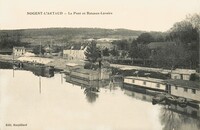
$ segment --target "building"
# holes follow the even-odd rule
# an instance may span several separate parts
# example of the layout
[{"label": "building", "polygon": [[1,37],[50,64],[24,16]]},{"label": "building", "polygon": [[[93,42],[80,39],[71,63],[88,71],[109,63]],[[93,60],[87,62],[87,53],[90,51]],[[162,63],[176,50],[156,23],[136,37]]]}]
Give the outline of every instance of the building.
[{"label": "building", "polygon": [[158,91],[165,91],[167,92],[169,90],[167,85],[165,85],[167,84],[163,82],[164,80],[152,78],[144,77],[142,77],[128,76],[124,78],[124,84],[125,84],[138,87],[139,88],[148,89]]},{"label": "building", "polygon": [[178,96],[178,97],[182,97],[198,101],[200,101],[200,83],[198,82],[184,80],[176,79],[172,79],[164,81],[166,83],[171,86],[171,95]]},{"label": "building", "polygon": [[13,54],[16,56],[21,56],[25,54],[26,52],[26,51],[25,47],[13,47]]},{"label": "building", "polygon": [[196,73],[196,70],[186,69],[174,69],[176,70],[172,70],[171,73],[171,78],[174,79],[191,80],[190,79],[191,74],[192,74]]},{"label": "building", "polygon": [[87,46],[81,45],[74,45],[69,48],[65,50],[63,50],[63,57],[68,59],[69,60],[75,60],[73,59],[78,60],[85,60],[86,59],[85,52],[87,48]]},{"label": "building", "polygon": [[109,49],[109,50],[114,48],[113,44],[110,42],[101,42],[97,41],[97,47],[101,49],[102,50],[103,49],[107,49],[105,48]]}]

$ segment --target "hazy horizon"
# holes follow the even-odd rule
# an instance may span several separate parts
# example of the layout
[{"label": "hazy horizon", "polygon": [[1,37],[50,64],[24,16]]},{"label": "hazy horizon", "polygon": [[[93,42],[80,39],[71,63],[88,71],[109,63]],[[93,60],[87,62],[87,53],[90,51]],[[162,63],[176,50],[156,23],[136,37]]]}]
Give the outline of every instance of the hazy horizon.
[{"label": "hazy horizon", "polygon": [[34,27],[36,28],[26,28],[12,29],[11,28],[7,29],[0,29],[0,31],[5,31],[20,30],[30,30],[45,29],[70,29],[68,28],[73,29],[101,29],[116,30],[122,30],[120,29],[125,30],[135,31],[148,32],[166,32],[164,31],[156,31],[152,30],[148,31],[144,30],[136,30],[125,28],[110,28],[96,27],[41,27],[43,28],[39,27]]}]

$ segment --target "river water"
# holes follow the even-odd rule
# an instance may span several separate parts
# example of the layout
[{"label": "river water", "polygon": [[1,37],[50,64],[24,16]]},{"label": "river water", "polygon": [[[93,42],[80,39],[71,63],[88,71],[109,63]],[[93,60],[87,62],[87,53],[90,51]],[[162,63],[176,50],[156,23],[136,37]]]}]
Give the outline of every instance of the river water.
[{"label": "river water", "polygon": [[[0,69],[0,97],[1,130],[79,130],[174,130],[200,130],[200,122],[199,117],[194,117],[187,113],[188,109],[184,107],[184,112],[181,112],[175,108],[171,108],[161,105],[152,105],[150,96],[132,91],[113,86],[111,87],[108,85],[100,88],[100,92],[96,93],[85,93],[83,87],[68,82],[64,80],[65,75],[56,72],[53,76],[39,76],[32,72],[24,70]],[[25,126],[20,126],[21,123]],[[20,124],[17,126],[13,124]]]}]

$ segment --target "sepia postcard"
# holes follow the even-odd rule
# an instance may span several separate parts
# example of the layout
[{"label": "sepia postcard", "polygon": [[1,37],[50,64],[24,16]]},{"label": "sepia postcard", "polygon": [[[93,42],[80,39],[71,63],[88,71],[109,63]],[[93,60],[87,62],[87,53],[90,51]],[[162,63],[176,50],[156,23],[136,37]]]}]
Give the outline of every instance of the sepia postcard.
[{"label": "sepia postcard", "polygon": [[0,0],[0,130],[200,130],[200,125],[200,25],[200,0],[89,0]]}]

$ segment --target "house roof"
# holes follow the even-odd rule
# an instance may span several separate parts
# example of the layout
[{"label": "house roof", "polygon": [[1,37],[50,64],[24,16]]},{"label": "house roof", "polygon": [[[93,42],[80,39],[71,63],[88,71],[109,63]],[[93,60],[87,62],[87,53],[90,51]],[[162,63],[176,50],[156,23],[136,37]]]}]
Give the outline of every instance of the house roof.
[{"label": "house roof", "polygon": [[200,89],[200,83],[197,81],[192,81],[177,79],[168,79],[170,80],[166,80],[163,82],[170,84],[181,87],[186,88],[191,88]]},{"label": "house roof", "polygon": [[166,47],[170,45],[174,45],[177,43],[173,42],[152,42],[147,45],[150,49],[155,49],[162,48]]},{"label": "house roof", "polygon": [[75,45],[68,46],[65,50],[84,50],[87,45],[73,44]]}]

